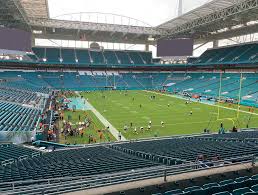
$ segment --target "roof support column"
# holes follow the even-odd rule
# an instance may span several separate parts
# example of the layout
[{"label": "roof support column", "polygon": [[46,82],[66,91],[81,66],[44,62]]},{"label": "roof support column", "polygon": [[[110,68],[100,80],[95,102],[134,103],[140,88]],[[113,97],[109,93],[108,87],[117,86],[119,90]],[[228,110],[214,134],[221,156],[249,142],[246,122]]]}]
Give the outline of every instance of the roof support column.
[{"label": "roof support column", "polygon": [[148,53],[149,49],[149,44],[145,44],[145,51],[147,51]]},{"label": "roof support column", "polygon": [[33,33],[31,35],[31,47],[35,47],[35,37]]},{"label": "roof support column", "polygon": [[217,48],[219,45],[219,40],[213,40],[213,48]]}]

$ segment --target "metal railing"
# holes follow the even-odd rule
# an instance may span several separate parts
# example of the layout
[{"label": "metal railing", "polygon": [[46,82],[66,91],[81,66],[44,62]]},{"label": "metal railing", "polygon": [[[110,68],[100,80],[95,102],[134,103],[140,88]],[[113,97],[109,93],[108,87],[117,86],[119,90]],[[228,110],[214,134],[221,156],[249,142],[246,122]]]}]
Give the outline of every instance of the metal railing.
[{"label": "metal railing", "polygon": [[0,166],[6,166],[17,162],[20,161],[30,158],[34,158],[40,156],[41,154],[41,152],[33,152],[33,153],[25,155],[20,156],[16,159],[12,158],[4,160],[1,162],[0,161]]},{"label": "metal railing", "polygon": [[93,176],[69,177],[56,178],[52,179],[34,180],[20,181],[14,182],[0,183],[0,190],[1,194],[22,194],[35,192],[39,192],[42,194],[60,194],[61,192],[65,192],[83,190],[111,185],[150,179],[163,177],[165,182],[167,179],[167,177],[183,173],[187,173],[204,170],[208,170],[214,168],[220,168],[228,166],[250,163],[250,165],[254,166],[257,158],[253,155],[248,155],[240,157],[217,161],[211,161],[206,163],[202,162],[189,163],[185,164],[170,166],[157,166],[148,168],[138,169],[118,173],[97,175]]}]

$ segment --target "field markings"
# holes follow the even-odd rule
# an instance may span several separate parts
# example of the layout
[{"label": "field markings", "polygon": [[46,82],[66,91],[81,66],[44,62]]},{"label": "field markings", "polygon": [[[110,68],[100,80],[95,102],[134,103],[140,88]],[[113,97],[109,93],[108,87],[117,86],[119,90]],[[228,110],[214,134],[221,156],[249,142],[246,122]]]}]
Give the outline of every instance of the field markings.
[{"label": "field markings", "polygon": [[[91,107],[91,110],[95,115],[103,124],[105,127],[109,127],[109,130],[112,135],[117,139],[115,140],[119,140],[118,134],[119,136],[119,131],[99,112],[94,108],[92,104],[90,104],[86,99],[85,102],[87,104]],[[121,141],[126,141],[125,137],[122,134],[121,137]]]},{"label": "field markings", "polygon": [[[209,121],[203,121],[189,122],[174,123],[165,123],[165,120],[164,122],[164,126],[172,126],[179,125],[190,124],[188,125],[194,124],[198,124],[211,122]],[[151,127],[162,127],[162,125],[153,125],[152,123]]]},{"label": "field markings", "polygon": [[141,118],[148,120],[150,119],[150,117],[144,116]]},{"label": "field markings", "polygon": [[[239,110],[238,109],[230,108],[218,105],[213,105],[208,103],[200,102],[199,103],[215,107],[217,107],[229,110],[237,111]],[[147,91],[145,92],[157,94],[163,96],[171,97],[179,99],[183,99],[184,98],[179,98],[173,95],[167,94],[163,94],[155,92],[149,91],[144,90]],[[258,114],[256,113],[252,113],[247,111],[241,110],[238,111],[240,112],[244,113],[258,116]]]}]

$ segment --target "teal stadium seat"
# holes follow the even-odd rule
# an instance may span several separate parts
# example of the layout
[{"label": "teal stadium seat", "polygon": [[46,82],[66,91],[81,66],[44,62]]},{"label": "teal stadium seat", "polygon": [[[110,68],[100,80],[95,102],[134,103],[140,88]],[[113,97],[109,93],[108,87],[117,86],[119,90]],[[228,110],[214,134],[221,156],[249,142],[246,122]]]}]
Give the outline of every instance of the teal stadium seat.
[{"label": "teal stadium seat", "polygon": [[223,191],[225,192],[221,192],[213,194],[214,195],[231,195],[231,193],[227,191]]},{"label": "teal stadium seat", "polygon": [[232,195],[241,195],[248,192],[253,192],[247,187],[243,188],[241,188],[233,190]]},{"label": "teal stadium seat", "polygon": [[258,193],[258,184],[254,185],[251,187],[251,191],[252,189],[253,191]]},{"label": "teal stadium seat", "polygon": [[173,190],[167,191],[163,194],[166,195],[173,195],[182,193],[184,192],[180,189],[177,189]]}]

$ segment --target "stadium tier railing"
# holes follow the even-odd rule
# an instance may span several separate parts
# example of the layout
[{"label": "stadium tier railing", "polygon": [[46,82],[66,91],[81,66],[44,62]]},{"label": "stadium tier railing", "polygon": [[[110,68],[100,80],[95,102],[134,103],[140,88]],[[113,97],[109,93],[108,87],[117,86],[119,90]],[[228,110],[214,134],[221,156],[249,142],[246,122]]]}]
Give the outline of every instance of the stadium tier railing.
[{"label": "stadium tier railing", "polygon": [[107,186],[110,185],[121,184],[131,182],[156,178],[163,178],[164,181],[166,181],[167,177],[179,174],[199,171],[208,170],[212,168],[219,168],[231,166],[236,165],[244,165],[244,169],[247,164],[255,166],[256,157],[253,154],[248,156],[244,156],[225,160],[216,161],[213,167],[208,166],[212,162],[206,163],[202,163],[198,162],[178,165],[168,167],[166,166],[161,166],[150,168],[146,168],[137,170],[133,170],[120,173],[106,174],[98,175],[94,176],[80,177],[66,177],[49,179],[35,180],[31,180],[15,182],[8,182],[0,184],[0,192],[8,194],[26,194],[30,193],[53,194],[67,193],[69,192],[78,191]]},{"label": "stadium tier railing", "polygon": [[[150,141],[167,139],[178,138],[184,138],[199,137],[213,135],[218,135],[217,131],[216,133],[197,133],[193,134],[177,135],[170,136],[154,137],[143,138],[127,140],[128,141],[120,141],[108,142],[89,144],[83,144],[71,145],[61,144],[39,140],[35,142],[34,141],[34,145],[41,147],[53,146],[57,146],[58,149],[59,147],[59,150],[70,150],[71,148],[82,147],[86,147],[105,146],[109,146],[113,144],[117,145],[122,144],[136,142]],[[239,132],[246,131],[255,131],[258,129],[254,128],[244,128],[239,130],[241,131]],[[222,138],[221,139],[226,140],[228,139],[229,140],[231,138]],[[255,138],[251,139],[245,139],[248,140],[253,141],[254,139]],[[226,134],[230,134],[232,132],[226,132]],[[214,138],[216,139],[220,139],[221,138]],[[236,139],[237,138],[233,139],[236,140]]]}]

